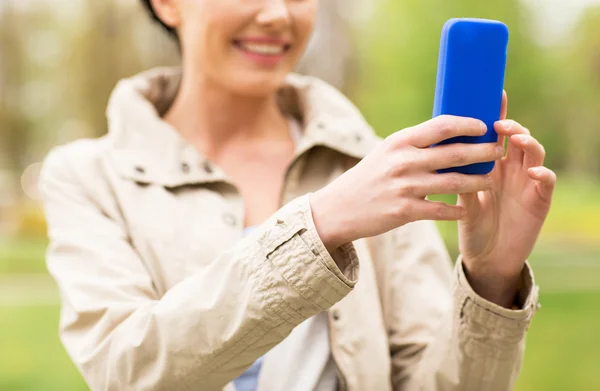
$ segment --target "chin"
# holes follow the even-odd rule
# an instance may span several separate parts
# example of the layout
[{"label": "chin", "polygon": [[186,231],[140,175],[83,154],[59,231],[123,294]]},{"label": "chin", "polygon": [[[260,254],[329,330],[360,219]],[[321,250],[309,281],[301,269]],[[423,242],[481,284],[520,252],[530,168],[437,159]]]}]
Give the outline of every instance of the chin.
[{"label": "chin", "polygon": [[286,76],[292,71],[274,70],[251,70],[249,71],[237,72],[226,79],[225,83],[228,89],[239,95],[251,97],[266,97],[274,94],[284,85]]}]

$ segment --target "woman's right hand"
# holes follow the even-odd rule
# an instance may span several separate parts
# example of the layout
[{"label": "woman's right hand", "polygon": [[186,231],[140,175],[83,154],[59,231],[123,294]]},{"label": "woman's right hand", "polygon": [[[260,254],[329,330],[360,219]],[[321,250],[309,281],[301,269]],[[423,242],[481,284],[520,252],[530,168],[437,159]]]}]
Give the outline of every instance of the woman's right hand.
[{"label": "woman's right hand", "polygon": [[311,205],[314,222],[321,239],[330,252],[344,244],[361,238],[375,236],[416,220],[458,220],[464,215],[464,209],[460,206],[425,200],[427,195],[470,193],[491,188],[491,178],[487,175],[470,175],[455,173],[438,174],[435,170],[497,160],[504,156],[504,148],[496,143],[470,144],[450,144],[429,148],[434,144],[456,136],[481,136],[488,131],[484,123],[476,119],[452,116],[439,116],[422,124],[394,133],[359,163],[327,186],[311,195]]}]

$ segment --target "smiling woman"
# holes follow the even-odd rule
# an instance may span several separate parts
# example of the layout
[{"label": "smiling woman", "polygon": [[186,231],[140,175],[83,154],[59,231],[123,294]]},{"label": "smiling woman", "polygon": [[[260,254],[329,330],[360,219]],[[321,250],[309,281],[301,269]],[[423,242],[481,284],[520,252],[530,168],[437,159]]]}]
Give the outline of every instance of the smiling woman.
[{"label": "smiling woman", "polygon": [[[441,117],[396,133],[380,141],[358,111],[341,93],[318,79],[292,73],[311,36],[317,14],[318,0],[147,0],[142,3],[180,43],[181,67],[148,71],[118,83],[108,105],[108,136],[93,140],[81,140],[53,150],[42,166],[40,188],[47,216],[50,245],[47,255],[48,269],[62,290],[61,333],[63,343],[92,389],[286,391],[382,390],[510,391],[519,372],[526,330],[537,307],[537,292],[527,260],[550,205],[555,176],[543,166],[544,150],[523,126],[507,119],[495,124],[496,133],[510,138],[508,152],[496,144],[458,144],[429,148],[445,139],[460,136],[479,136],[488,131],[482,122],[471,118]],[[433,220],[459,221],[461,255],[454,269]],[[491,175],[436,174],[437,169],[498,160]],[[458,206],[430,201],[426,196],[434,194],[460,194]],[[500,110],[506,118],[506,98]]]},{"label": "smiling woman", "polygon": [[[292,71],[303,53],[313,30],[317,7],[317,0],[281,1],[271,1],[272,5],[259,14],[255,14],[258,2],[241,2],[237,0],[209,1],[185,1],[154,0],[143,2],[152,10],[152,13],[168,31],[175,33],[179,38],[183,55],[182,60],[183,72],[185,77],[209,79],[243,95],[263,95],[278,88],[287,74]],[[201,69],[201,74],[196,73]]]}]

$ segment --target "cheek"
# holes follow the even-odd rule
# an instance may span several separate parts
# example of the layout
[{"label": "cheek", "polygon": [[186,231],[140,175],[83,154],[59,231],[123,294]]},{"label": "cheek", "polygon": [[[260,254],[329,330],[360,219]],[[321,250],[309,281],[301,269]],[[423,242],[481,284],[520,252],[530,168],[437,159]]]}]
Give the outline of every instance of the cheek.
[{"label": "cheek", "polygon": [[301,47],[305,48],[313,33],[316,21],[317,9],[316,4],[312,2],[310,3],[299,7],[293,15],[294,31],[297,40]]},{"label": "cheek", "polygon": [[235,15],[231,13],[232,5],[232,0],[183,0],[182,17],[184,20],[186,39],[198,54],[205,65],[209,65],[214,61],[220,61],[224,51],[229,50],[231,40],[235,33],[235,28],[236,24]]}]

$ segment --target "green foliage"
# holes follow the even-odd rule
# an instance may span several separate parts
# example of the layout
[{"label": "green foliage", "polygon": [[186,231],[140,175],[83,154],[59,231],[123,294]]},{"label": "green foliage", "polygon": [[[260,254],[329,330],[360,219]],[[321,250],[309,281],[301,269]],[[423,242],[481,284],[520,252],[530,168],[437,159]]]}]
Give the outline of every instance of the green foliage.
[{"label": "green foliage", "polygon": [[509,26],[510,38],[505,88],[509,96],[509,116],[527,126],[545,146],[548,153],[547,163],[551,168],[560,170],[565,167],[569,155],[566,147],[569,139],[565,127],[570,113],[562,107],[563,100],[558,99],[561,90],[557,86],[563,85],[565,67],[558,67],[557,54],[536,45],[530,32],[531,17],[517,0],[490,1],[470,0],[455,2],[442,0],[408,1],[382,0],[376,9],[373,19],[358,35],[360,78],[352,84],[352,95],[367,118],[381,136],[385,136],[395,131],[426,121],[432,113],[440,36],[442,27],[446,20],[455,17],[474,17],[501,20]]},{"label": "green foliage", "polygon": [[600,293],[596,291],[587,293],[564,293],[542,294],[541,299],[542,307],[535,317],[529,332],[522,374],[514,391],[528,391],[532,390],[555,391],[575,390],[580,391],[600,390],[600,379],[597,375],[597,366],[598,346],[600,346],[600,335],[597,331],[600,327],[600,317],[591,309],[600,307]]},{"label": "green foliage", "polygon": [[68,357],[58,338],[58,322],[59,310],[57,306],[27,306],[23,307],[0,307],[0,319],[2,319],[2,333],[0,333],[0,345],[2,349],[0,356],[0,390],[17,391],[89,390],[77,370]]},{"label": "green foliage", "polygon": [[564,113],[568,119],[563,130],[568,136],[568,153],[569,169],[574,172],[586,171],[600,174],[600,160],[597,153],[600,148],[600,133],[598,125],[600,121],[600,6],[586,12],[576,29],[574,39],[570,45],[556,49],[561,54],[559,64],[563,81],[557,87],[559,93],[560,111]]}]

